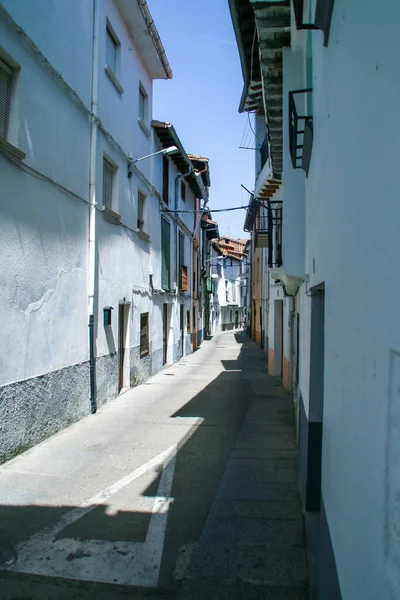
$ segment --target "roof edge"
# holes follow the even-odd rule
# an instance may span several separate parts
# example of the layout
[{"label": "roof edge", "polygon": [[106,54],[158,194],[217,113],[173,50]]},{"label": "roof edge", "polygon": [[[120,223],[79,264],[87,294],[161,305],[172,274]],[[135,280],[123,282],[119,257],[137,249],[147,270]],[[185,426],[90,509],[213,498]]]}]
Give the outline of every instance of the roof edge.
[{"label": "roof edge", "polygon": [[144,19],[155,48],[158,55],[163,68],[167,79],[172,79],[173,76],[172,71],[167,58],[166,53],[156,26],[153,18],[147,5],[147,0],[137,0],[138,5]]}]

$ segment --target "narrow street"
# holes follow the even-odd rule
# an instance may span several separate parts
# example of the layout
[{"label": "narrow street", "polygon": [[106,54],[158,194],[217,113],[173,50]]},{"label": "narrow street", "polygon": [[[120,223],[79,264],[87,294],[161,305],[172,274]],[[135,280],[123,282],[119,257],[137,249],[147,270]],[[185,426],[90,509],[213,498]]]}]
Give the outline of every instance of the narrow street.
[{"label": "narrow street", "polygon": [[277,381],[267,375],[265,354],[242,332],[226,332],[214,336],[192,354],[101,408],[96,415],[86,418],[0,467],[0,600],[51,600],[141,598],[303,600],[308,599],[306,556],[298,482],[297,455],[292,401]]}]

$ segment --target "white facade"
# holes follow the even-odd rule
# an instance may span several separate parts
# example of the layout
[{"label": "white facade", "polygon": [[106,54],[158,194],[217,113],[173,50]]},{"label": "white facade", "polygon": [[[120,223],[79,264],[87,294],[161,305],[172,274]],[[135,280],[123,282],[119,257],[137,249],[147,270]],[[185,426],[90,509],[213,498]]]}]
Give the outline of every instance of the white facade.
[{"label": "white facade", "polygon": [[213,299],[214,313],[213,332],[228,330],[241,327],[243,315],[245,314],[245,296],[243,295],[242,274],[242,261],[228,256],[224,257],[215,253],[215,257],[213,260],[218,264],[214,271],[214,290]]},{"label": "white facade", "polygon": [[[261,69],[268,73],[268,61],[279,45],[278,36],[282,27],[283,82],[283,161],[282,188],[283,210],[282,267],[271,282],[269,301],[270,346],[274,352],[274,375],[278,369],[276,362],[286,358],[296,402],[296,413],[299,425],[299,458],[304,509],[319,516],[318,599],[323,600],[394,599],[400,597],[398,513],[400,448],[398,383],[400,368],[400,331],[396,310],[399,236],[397,230],[400,210],[395,191],[399,187],[398,140],[395,128],[400,81],[394,76],[399,49],[396,27],[400,13],[399,3],[389,0],[378,6],[361,0],[326,3],[306,2],[305,22],[313,22],[316,5],[333,7],[328,40],[321,31],[296,29],[292,2],[282,3],[278,28],[268,31],[275,23],[263,21],[261,3],[249,2],[253,6],[258,35],[264,44],[260,52]],[[313,137],[308,177],[302,169],[293,169],[289,146],[289,91],[313,89],[297,96],[299,114],[312,117]],[[263,99],[272,116],[277,102],[268,104],[273,90],[267,90]],[[279,147],[277,120],[272,124],[272,141]],[[290,26],[290,45],[286,35]],[[273,35],[275,44],[267,45]],[[373,284],[379,276],[379,287]]]},{"label": "white facade", "polygon": [[[172,76],[160,43],[147,32],[146,5],[115,0],[65,3],[45,0],[39,6],[6,0],[0,8],[0,59],[12,78],[9,124],[6,136],[0,136],[0,225],[2,252],[1,327],[3,333],[0,360],[0,421],[4,424],[0,444],[0,460],[6,459],[83,416],[127,388],[138,383],[193,349],[187,320],[191,315],[193,213],[179,216],[172,210],[181,207],[194,211],[195,176],[185,182],[185,201],[181,196],[181,175],[172,157],[168,156],[170,190],[168,206],[162,201],[163,154],[135,163],[136,159],[164,149],[152,126],[152,80]],[[161,217],[170,221],[170,289],[162,290]],[[179,290],[178,244],[180,232],[183,236],[181,263],[187,268],[188,290]],[[88,338],[88,325],[93,319],[93,346]],[[181,145],[177,155],[191,164]],[[148,314],[148,336],[144,326]],[[111,324],[104,320],[111,312]]]}]

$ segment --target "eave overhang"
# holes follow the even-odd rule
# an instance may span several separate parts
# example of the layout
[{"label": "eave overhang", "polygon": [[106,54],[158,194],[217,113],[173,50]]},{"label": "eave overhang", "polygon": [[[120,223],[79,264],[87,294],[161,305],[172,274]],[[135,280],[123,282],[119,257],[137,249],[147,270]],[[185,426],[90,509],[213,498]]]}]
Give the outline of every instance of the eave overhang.
[{"label": "eave overhang", "polygon": [[175,164],[182,175],[186,175],[185,179],[190,187],[197,199],[207,199],[208,193],[200,176],[195,175],[193,168],[193,165],[180,140],[172,124],[167,122],[163,122],[152,120],[152,126],[157,136],[160,141],[163,148],[167,148],[171,146],[175,146],[178,148],[178,152],[171,154],[170,158]]},{"label": "eave overhang", "polygon": [[139,51],[141,58],[147,69],[153,79],[172,79],[172,72],[161,39],[148,7],[146,0],[116,0],[116,4],[126,24],[132,35],[132,38]]},{"label": "eave overhang", "polygon": [[[244,111],[257,110],[257,97],[252,94],[254,77],[260,77],[262,101],[268,125],[271,161],[274,177],[280,177],[283,169],[283,121],[282,90],[283,86],[282,73],[282,48],[290,45],[290,35],[291,15],[290,0],[229,0],[230,9],[241,60],[244,83],[244,89],[241,100],[239,110]],[[253,27],[249,12],[249,8],[253,8]],[[249,35],[249,28],[253,30],[253,35]],[[254,37],[254,27],[256,27],[256,37]]]}]

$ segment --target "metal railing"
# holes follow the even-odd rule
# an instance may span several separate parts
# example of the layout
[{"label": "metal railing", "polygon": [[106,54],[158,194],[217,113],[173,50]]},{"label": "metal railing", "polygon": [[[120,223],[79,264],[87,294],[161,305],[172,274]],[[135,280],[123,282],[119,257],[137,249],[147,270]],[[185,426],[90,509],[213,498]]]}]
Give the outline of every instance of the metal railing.
[{"label": "metal railing", "polygon": [[312,92],[312,88],[307,88],[296,90],[289,92],[289,147],[293,168],[297,169],[301,168],[308,172],[311,155],[312,141],[312,132],[313,134],[312,124],[313,118],[309,115],[298,114],[296,105],[295,96]]},{"label": "metal railing", "polygon": [[334,0],[317,0],[316,3],[314,23],[306,22],[305,15],[305,7],[309,9],[309,2],[305,3],[304,0],[293,0],[293,5],[296,24],[297,29],[320,30],[324,33],[324,45],[327,46],[329,38],[330,27],[334,4]]},{"label": "metal railing", "polygon": [[268,230],[268,266],[271,268],[282,266],[282,201],[275,201],[267,200]]}]

